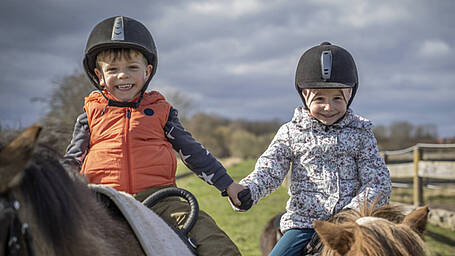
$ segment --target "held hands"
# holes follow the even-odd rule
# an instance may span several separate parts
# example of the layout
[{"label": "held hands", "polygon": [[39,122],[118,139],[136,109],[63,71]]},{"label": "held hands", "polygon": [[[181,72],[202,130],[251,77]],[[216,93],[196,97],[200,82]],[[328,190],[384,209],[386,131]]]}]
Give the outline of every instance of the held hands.
[{"label": "held hands", "polygon": [[245,187],[235,182],[233,182],[228,186],[226,190],[227,194],[235,206],[240,206],[241,203],[237,197],[238,193],[245,189]]},{"label": "held hands", "polygon": [[245,188],[245,189],[241,191],[238,193],[238,197],[241,202],[240,206],[238,206],[241,210],[245,211],[249,210],[252,206],[253,205],[253,201],[251,197],[251,192],[249,188]]},{"label": "held hands", "polygon": [[235,182],[233,182],[226,190],[228,197],[229,195],[229,200],[234,208],[241,211],[246,211],[252,207],[253,201],[251,198],[251,194],[250,189],[239,184]]}]

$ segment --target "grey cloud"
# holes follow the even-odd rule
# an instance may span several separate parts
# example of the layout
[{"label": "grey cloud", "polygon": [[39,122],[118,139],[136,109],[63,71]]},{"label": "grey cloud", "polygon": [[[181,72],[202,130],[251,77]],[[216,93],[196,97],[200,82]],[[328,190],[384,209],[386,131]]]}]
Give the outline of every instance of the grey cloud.
[{"label": "grey cloud", "polygon": [[[22,106],[30,103],[30,97],[49,95],[52,89],[52,80],[69,74],[80,67],[86,39],[91,28],[102,19],[119,14],[136,18],[150,28],[157,43],[159,54],[158,73],[150,86],[154,88],[171,88],[193,96],[195,103],[201,110],[236,118],[265,119],[278,118],[283,121],[288,120],[300,100],[293,86],[296,65],[301,54],[307,49],[323,41],[330,41],[349,50],[357,61],[360,77],[360,88],[353,105],[354,109],[379,124],[398,120],[406,120],[417,123],[423,120],[437,124],[442,135],[454,136],[455,121],[449,118],[455,107],[454,98],[455,37],[453,33],[455,2],[450,0],[432,1],[427,0],[383,2],[379,1],[344,1],[340,4],[335,1],[170,1],[109,1],[80,1],[64,3],[48,0],[28,2],[5,0],[0,3],[0,64],[5,74],[0,78],[2,109],[21,103],[15,110],[0,116],[0,122],[7,120],[30,120],[46,113],[40,104],[26,110]],[[196,12],[194,5],[210,8],[210,4],[223,5],[215,11]],[[437,46],[439,41],[440,51],[432,51],[427,47]]]}]

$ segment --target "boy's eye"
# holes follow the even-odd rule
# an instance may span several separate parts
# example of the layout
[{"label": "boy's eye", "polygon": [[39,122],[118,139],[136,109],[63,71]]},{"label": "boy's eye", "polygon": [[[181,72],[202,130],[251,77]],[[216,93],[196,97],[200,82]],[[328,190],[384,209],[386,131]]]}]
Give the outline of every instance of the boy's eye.
[{"label": "boy's eye", "polygon": [[117,70],[117,69],[113,67],[110,67],[105,70],[108,72],[113,72]]}]

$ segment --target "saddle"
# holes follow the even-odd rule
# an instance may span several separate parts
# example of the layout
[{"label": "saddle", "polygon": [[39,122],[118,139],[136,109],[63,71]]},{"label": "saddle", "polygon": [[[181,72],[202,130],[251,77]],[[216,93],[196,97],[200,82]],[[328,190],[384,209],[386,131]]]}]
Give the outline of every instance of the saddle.
[{"label": "saddle", "polygon": [[316,256],[320,255],[322,248],[323,245],[322,244],[319,237],[315,231],[310,241],[303,249],[301,255],[309,255]]},{"label": "saddle", "polygon": [[101,199],[102,203],[109,208],[117,208],[125,218],[134,232],[146,255],[173,255],[178,256],[189,255],[193,255],[188,249],[188,248],[176,233],[169,226],[164,220],[130,195],[126,193],[118,191],[110,187],[97,184],[89,184],[89,188],[93,191],[97,193],[97,197]]}]

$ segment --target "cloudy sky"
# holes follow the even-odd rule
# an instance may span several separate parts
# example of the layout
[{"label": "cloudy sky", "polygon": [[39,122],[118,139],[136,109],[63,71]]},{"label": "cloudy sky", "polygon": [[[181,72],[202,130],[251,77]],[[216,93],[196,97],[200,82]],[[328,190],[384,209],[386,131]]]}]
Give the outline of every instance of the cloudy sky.
[{"label": "cloudy sky", "polygon": [[151,31],[158,47],[159,61],[157,73],[150,86],[166,94],[177,90],[189,97],[197,107],[194,111],[202,111],[236,119],[267,120],[275,118],[284,121],[292,117],[293,109],[301,103],[294,87],[295,70],[301,54],[307,49],[324,41],[339,45],[351,52],[357,63],[360,79],[359,90],[352,106],[356,112],[379,124],[387,125],[395,121],[407,121],[415,125],[436,124],[440,136],[455,136],[455,0],[405,0],[385,1],[363,0],[310,0],[302,1],[286,0],[178,1],[156,0],[115,1],[1,0],[0,5],[0,64],[2,73],[0,77],[0,124],[11,127],[23,127],[35,122],[47,112],[46,106],[30,99],[34,97],[48,97],[55,86],[52,82],[82,69],[81,65],[86,38],[95,24],[108,17],[119,15],[132,17],[144,23]]}]

